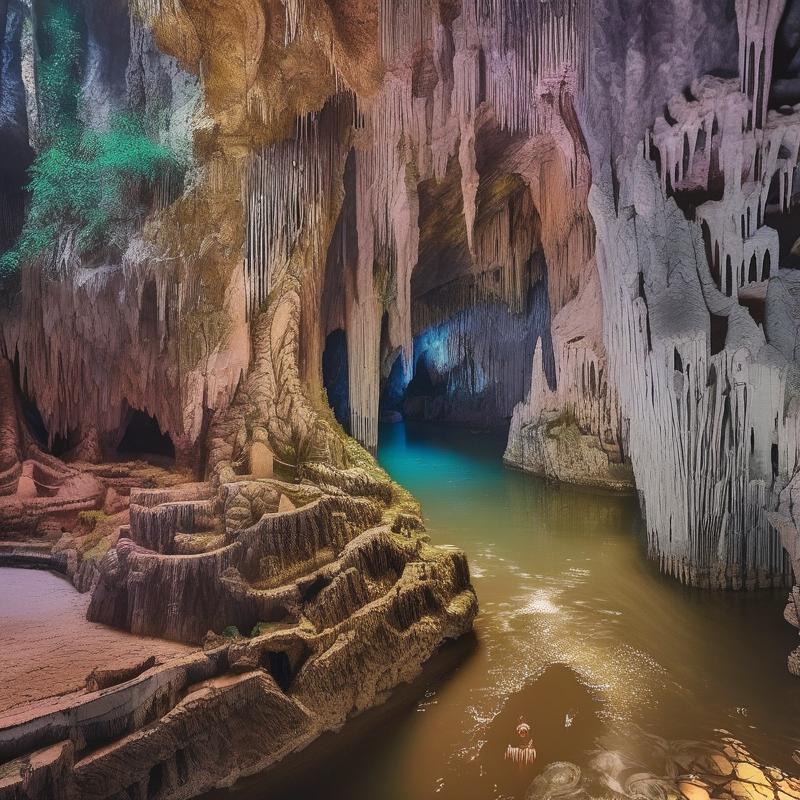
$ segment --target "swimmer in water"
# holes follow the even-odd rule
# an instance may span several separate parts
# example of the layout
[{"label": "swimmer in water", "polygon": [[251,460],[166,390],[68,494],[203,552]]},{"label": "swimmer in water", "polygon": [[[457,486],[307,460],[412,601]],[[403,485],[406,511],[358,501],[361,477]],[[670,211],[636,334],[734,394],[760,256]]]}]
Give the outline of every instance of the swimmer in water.
[{"label": "swimmer in water", "polygon": [[525,743],[521,746],[508,745],[505,755],[505,759],[520,766],[529,766],[536,762],[536,751],[530,734],[531,730],[529,724],[520,718],[520,721],[516,729],[517,736]]}]

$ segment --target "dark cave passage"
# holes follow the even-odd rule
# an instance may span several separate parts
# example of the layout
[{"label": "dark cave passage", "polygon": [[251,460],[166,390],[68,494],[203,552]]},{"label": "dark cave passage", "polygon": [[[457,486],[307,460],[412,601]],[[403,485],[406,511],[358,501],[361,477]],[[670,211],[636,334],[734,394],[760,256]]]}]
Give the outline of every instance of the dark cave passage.
[{"label": "dark cave passage", "polygon": [[432,395],[436,393],[436,387],[432,378],[429,363],[430,354],[427,350],[423,350],[417,357],[412,380],[408,383],[407,394],[413,396],[419,396]]},{"label": "dark cave passage", "polygon": [[262,663],[278,685],[285,693],[290,687],[294,676],[289,657],[286,652],[276,651],[266,651],[262,657]]},{"label": "dark cave passage", "polygon": [[326,339],[322,360],[323,385],[327,393],[329,403],[336,419],[342,426],[346,432],[350,432],[350,399],[347,339],[346,333],[340,328],[330,333]]},{"label": "dark cave passage", "polygon": [[795,251],[795,245],[800,239],[800,205],[795,204],[795,199],[793,195],[793,204],[789,211],[784,213],[774,210],[768,211],[765,215],[764,224],[778,231],[779,241],[779,264],[781,269],[800,269],[800,251]]},{"label": "dark cave passage", "polygon": [[770,93],[769,107],[774,109],[784,105],[793,105],[800,101],[800,0],[788,0],[776,36],[773,59],[773,81]]},{"label": "dark cave passage", "polygon": [[488,429],[507,427],[516,405],[527,397],[531,384],[534,352],[538,341],[542,342],[544,376],[550,389],[555,387],[555,363],[550,326],[550,311],[546,273],[528,289],[521,314],[501,301],[481,300],[456,312],[442,321],[425,329],[414,337],[413,373],[406,386],[399,356],[381,386],[381,417],[384,421],[400,412],[409,419]]},{"label": "dark cave passage", "polygon": [[22,384],[19,361],[16,357],[12,363],[12,374],[16,393],[19,400],[23,421],[31,435],[39,446],[45,449],[49,448],[49,432],[38,407],[35,402],[25,391]]},{"label": "dark cave passage", "polygon": [[134,408],[130,414],[124,433],[117,447],[117,455],[123,458],[130,457],[142,457],[146,460],[163,461],[175,461],[175,449],[171,437],[166,433],[162,432],[157,419],[143,411]]}]

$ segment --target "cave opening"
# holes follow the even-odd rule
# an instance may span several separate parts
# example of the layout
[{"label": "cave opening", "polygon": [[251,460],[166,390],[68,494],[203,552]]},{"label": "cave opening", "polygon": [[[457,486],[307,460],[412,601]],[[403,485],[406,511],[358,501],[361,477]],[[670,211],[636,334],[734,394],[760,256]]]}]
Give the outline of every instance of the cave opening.
[{"label": "cave opening", "polygon": [[289,644],[288,649],[263,651],[260,657],[260,666],[267,671],[281,690],[285,693],[289,691],[294,680],[310,656],[311,649],[301,643]]},{"label": "cave opening", "polygon": [[427,351],[423,351],[416,359],[413,376],[407,387],[407,394],[412,397],[429,396],[436,394],[436,386],[432,377],[430,367],[428,362],[429,356]]},{"label": "cave opening", "polygon": [[800,0],[788,0],[784,9],[775,40],[773,52],[773,78],[769,100],[769,109],[776,109],[782,106],[793,106],[800,100]]},{"label": "cave opening", "polygon": [[121,457],[138,457],[157,462],[175,462],[175,450],[173,442],[168,433],[163,433],[156,417],[138,409],[133,409],[125,426],[123,435],[117,447],[117,454]]},{"label": "cave opening", "polygon": [[[487,129],[475,140],[478,184],[474,198],[474,218],[466,223],[460,163],[451,158],[443,181],[423,181],[419,187],[420,252],[411,279],[411,316],[413,340],[412,374],[403,368],[391,343],[382,343],[381,419],[396,420],[401,412],[406,419],[483,430],[507,429],[515,408],[530,392],[536,345],[541,341],[545,378],[551,390],[555,384],[555,363],[550,326],[551,315],[547,265],[542,238],[542,220],[530,182],[508,166],[518,143],[501,130]],[[569,281],[559,276],[557,293]]]},{"label": "cave opening", "polygon": [[401,421],[404,413],[404,403],[408,388],[401,353],[396,353],[391,361],[391,365],[388,370],[388,374],[381,382],[381,389],[379,403],[379,416],[382,422],[392,423]]},{"label": "cave opening", "polygon": [[288,654],[282,651],[267,651],[262,656],[262,664],[275,681],[282,691],[287,692],[291,685],[293,678],[293,672]]},{"label": "cave opening", "polygon": [[75,436],[75,431],[59,432],[52,436],[41,412],[34,398],[24,389],[19,358],[15,357],[12,363],[12,376],[22,422],[27,432],[33,440],[43,451],[59,458],[65,457],[76,445]]},{"label": "cave opening", "polygon": [[148,779],[147,792],[147,798],[156,798],[163,785],[164,779],[164,767],[162,763],[157,763],[150,771]]},{"label": "cave opening", "polygon": [[439,375],[433,364],[433,354],[426,349],[423,339],[415,341],[415,353],[412,377],[402,392],[402,413],[406,419],[427,422],[462,422],[452,415],[454,410],[447,403],[448,377]]},{"label": "cave opening", "polygon": [[322,360],[323,386],[327,394],[328,401],[336,419],[346,432],[350,433],[350,395],[347,338],[345,331],[339,328],[331,332],[326,338]]},{"label": "cave opening", "polygon": [[[764,219],[764,224],[777,231],[779,244],[779,256],[778,263],[781,269],[800,269],[800,247],[794,247],[800,240],[800,204],[795,204],[793,195],[793,201],[789,210],[783,213],[775,206],[769,207]],[[765,279],[771,275],[773,265],[765,260],[765,265],[763,270]]]},{"label": "cave opening", "polygon": [[21,374],[19,358],[15,357],[12,363],[12,374],[16,396],[19,400],[22,420],[30,434],[39,446],[45,449],[49,448],[49,432],[37,405],[24,389]]}]

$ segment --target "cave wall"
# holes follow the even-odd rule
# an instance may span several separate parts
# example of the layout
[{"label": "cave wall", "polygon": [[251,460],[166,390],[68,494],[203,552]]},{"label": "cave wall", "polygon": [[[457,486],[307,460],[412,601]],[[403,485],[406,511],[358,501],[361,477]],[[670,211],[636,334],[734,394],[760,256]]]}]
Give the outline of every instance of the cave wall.
[{"label": "cave wall", "polygon": [[[400,683],[412,680],[445,640],[468,633],[478,609],[464,554],[431,545],[418,506],[336,422],[323,394],[322,356],[329,326],[346,327],[351,369],[371,369],[380,346],[366,335],[382,304],[371,290],[389,286],[395,272],[363,266],[371,217],[362,181],[379,155],[352,156],[357,149],[378,151],[361,106],[382,87],[376,10],[373,3],[144,1],[76,4],[82,40],[78,110],[80,136],[112,130],[119,111],[137,114],[151,138],[179,155],[180,175],[170,169],[125,189],[128,203],[96,249],[80,248],[76,221],[60,219],[54,241],[12,275],[4,275],[0,372],[0,537],[65,573],[80,591],[90,591],[89,620],[203,646],[189,662],[160,664],[143,672],[132,694],[117,685],[98,725],[96,692],[71,697],[48,718],[36,711],[0,722],[3,761],[36,762],[37,781],[63,796],[101,798],[158,793],[160,797],[190,797],[255,773],[382,700]],[[153,437],[176,458],[167,468],[124,455],[129,420],[146,420]],[[357,385],[376,406],[361,401],[353,418],[362,443],[374,442],[378,388],[376,382]],[[21,410],[23,394],[50,435],[46,446],[34,441]],[[22,796],[33,783],[28,769],[14,770],[9,790]],[[410,191],[400,217],[410,230],[415,209]],[[70,442],[63,459],[54,457],[56,438]],[[41,105],[40,84],[32,82],[30,107]],[[355,226],[363,248],[346,241]],[[37,153],[48,153],[52,142],[43,136]],[[407,167],[393,172],[393,192]],[[413,248],[401,259],[411,270]]]},{"label": "cave wall", "polygon": [[[779,343],[791,312],[777,300],[776,287],[782,285],[777,232],[763,223],[768,206],[790,210],[795,165],[797,123],[794,108],[768,109],[773,45],[784,3],[736,4],[739,37],[739,77],[697,76],[691,86],[671,99],[637,149],[616,161],[616,186],[598,180],[589,200],[598,229],[598,256],[604,303],[604,335],[610,364],[628,426],[628,446],[647,524],[650,552],[667,572],[695,585],[736,588],[781,585],[790,579],[790,568],[777,531],[767,518],[797,470],[795,393],[792,376],[796,371],[795,354]],[[781,191],[773,192],[776,175]]]},{"label": "cave wall", "polygon": [[9,247],[19,234],[24,214],[26,171],[32,159],[29,135],[27,96],[23,74],[30,66],[29,59],[23,58],[23,53],[31,48],[23,46],[30,43],[31,31],[30,15],[24,3],[14,0],[5,2],[0,7],[0,105],[0,147],[4,155],[0,164],[0,250]]}]

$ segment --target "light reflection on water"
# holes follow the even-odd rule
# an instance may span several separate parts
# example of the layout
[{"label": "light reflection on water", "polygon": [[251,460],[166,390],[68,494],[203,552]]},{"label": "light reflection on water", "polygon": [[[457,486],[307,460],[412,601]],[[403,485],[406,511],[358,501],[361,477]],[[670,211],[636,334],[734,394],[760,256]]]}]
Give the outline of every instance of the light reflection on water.
[{"label": "light reflection on water", "polygon": [[641,522],[635,498],[557,487],[502,467],[502,437],[454,430],[398,425],[382,428],[379,460],[391,475],[419,498],[434,542],[464,548],[481,605],[475,636],[446,647],[415,686],[398,691],[387,706],[350,723],[341,735],[327,737],[277,770],[235,793],[240,798],[331,798],[401,800],[434,797],[462,799],[523,796],[526,780],[509,777],[501,756],[521,716],[530,724],[542,767],[550,760],[572,760],[586,768],[592,748],[618,749],[657,773],[659,754],[671,740],[714,740],[722,727],[746,743],[755,756],[791,771],[791,754],[799,743],[800,682],[786,673],[785,658],[797,638],[782,619],[782,594],[719,594],[690,590],[660,576],[645,558],[639,535]]}]

